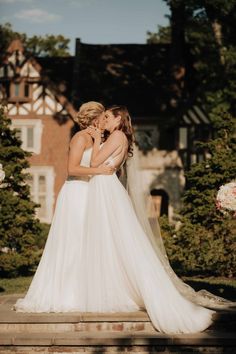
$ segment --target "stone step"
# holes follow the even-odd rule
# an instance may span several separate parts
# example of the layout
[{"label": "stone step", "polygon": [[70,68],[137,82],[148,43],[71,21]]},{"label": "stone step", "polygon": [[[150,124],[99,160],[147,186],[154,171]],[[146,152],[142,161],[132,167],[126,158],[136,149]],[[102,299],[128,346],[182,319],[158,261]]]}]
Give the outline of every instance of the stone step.
[{"label": "stone step", "polygon": [[159,333],[154,329],[146,312],[142,311],[127,313],[17,313],[11,309],[18,296],[0,296],[0,354],[39,354],[100,353],[135,353],[139,354],[158,353],[174,353],[185,354],[189,353],[216,354],[227,353],[236,354],[236,310],[218,311],[214,318],[214,324],[210,329],[202,333],[187,335],[167,335]]},{"label": "stone step", "polygon": [[166,345],[173,346],[171,345],[208,346],[225,346],[229,345],[236,347],[236,339],[235,332],[213,331],[207,331],[195,334],[169,335],[165,334],[161,334],[157,332],[152,334],[144,332],[139,334],[131,334],[112,332],[90,332],[64,333],[30,333],[25,332],[21,333],[13,333],[9,332],[0,334],[0,346],[12,346],[10,345],[19,346],[26,346],[30,345],[32,346],[67,345],[71,346],[92,345],[145,345],[149,344]]},{"label": "stone step", "polygon": [[[12,332],[17,333],[25,332],[34,333],[41,333],[56,332],[60,333],[65,332],[86,332],[90,331],[107,332],[135,332],[139,333],[142,332],[157,333],[151,322],[146,312],[142,311],[126,313],[77,313],[73,312],[69,313],[22,313],[14,311],[12,308],[18,296],[6,296],[5,298],[1,297],[0,312],[0,333]],[[214,316],[214,321],[210,329],[213,330],[230,330],[236,328],[236,309],[230,309],[232,310],[218,311]]]},{"label": "stone step", "polygon": [[[83,315],[79,314],[68,315],[52,314],[32,314],[22,315],[3,313],[2,311],[0,322],[0,333],[13,332],[17,333],[26,332],[32,333],[65,332],[86,332],[90,331],[123,332],[144,332],[155,333],[156,331],[146,313],[118,314],[120,313],[108,314],[91,314],[87,313]],[[214,321],[210,329],[221,330],[230,330],[236,328],[236,315],[225,312],[214,315]]]},{"label": "stone step", "polygon": [[68,333],[76,332],[74,333],[83,332],[109,332],[123,332],[127,333],[142,332],[154,333],[156,332],[152,325],[150,321],[148,322],[130,322],[132,321],[124,322],[117,322],[113,320],[112,321],[106,322],[97,321],[91,322],[77,322],[73,323],[69,322],[61,323],[13,323],[0,323],[0,333],[9,333],[7,332],[22,333],[26,332],[29,333],[47,333],[52,332],[65,333],[70,332]]},{"label": "stone step", "polygon": [[0,354],[35,354],[39,353],[48,354],[87,353],[134,353],[144,354],[157,353],[165,353],[186,354],[190,353],[215,354],[227,353],[232,354],[236,353],[236,338],[235,333],[223,332],[215,332],[209,331],[202,333],[191,335],[169,335],[144,333],[140,334],[129,334],[113,332],[89,332],[79,333],[36,333],[32,334],[24,333],[7,333],[0,335]]}]

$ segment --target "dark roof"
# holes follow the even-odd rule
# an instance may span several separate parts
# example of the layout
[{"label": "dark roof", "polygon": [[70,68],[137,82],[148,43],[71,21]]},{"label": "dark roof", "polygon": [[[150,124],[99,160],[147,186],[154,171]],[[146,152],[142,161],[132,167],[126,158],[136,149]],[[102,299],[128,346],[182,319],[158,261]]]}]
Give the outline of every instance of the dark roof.
[{"label": "dark roof", "polygon": [[71,98],[72,86],[73,70],[75,57],[37,57],[35,58],[42,68],[42,74],[50,79],[63,95],[64,95],[70,100]]},{"label": "dark roof", "polygon": [[[197,100],[196,83],[191,55],[186,46],[184,56],[185,61],[184,66],[175,66],[171,44],[130,44],[96,45],[85,44],[76,39],[76,55],[68,57],[35,57],[42,69],[42,81],[49,82],[55,92],[61,93],[60,97],[65,96],[73,105],[76,110],[84,102],[94,100],[101,102],[107,107],[116,104],[126,105],[136,123],[157,122],[161,126],[166,124],[170,126],[179,123],[184,125],[199,124],[210,124],[207,115]],[[11,46],[13,51],[22,46],[18,41],[14,41]],[[174,81],[171,72],[174,68],[178,80]]]},{"label": "dark roof", "polygon": [[[161,120],[165,121],[165,117],[176,116],[176,113],[179,109],[180,101],[176,106],[170,104],[171,98],[176,98],[170,88],[170,46],[167,44],[147,44],[93,45],[81,43],[77,40],[76,56],[63,58],[36,58],[43,68],[43,74],[47,75],[60,88],[64,83],[65,89],[62,93],[74,104],[75,108],[79,107],[81,103],[91,100],[95,100],[101,102],[106,106],[117,104],[127,105],[131,115],[141,119],[146,118],[157,117]],[[187,63],[188,71],[191,66]]]},{"label": "dark roof", "polygon": [[78,99],[83,101],[94,100],[102,101],[105,105],[118,104],[127,105],[132,114],[138,116],[146,116],[155,115],[163,109],[165,101],[168,95],[168,69],[169,45],[144,45],[128,44],[118,45],[94,45],[80,44],[80,58],[76,58],[79,62]]}]

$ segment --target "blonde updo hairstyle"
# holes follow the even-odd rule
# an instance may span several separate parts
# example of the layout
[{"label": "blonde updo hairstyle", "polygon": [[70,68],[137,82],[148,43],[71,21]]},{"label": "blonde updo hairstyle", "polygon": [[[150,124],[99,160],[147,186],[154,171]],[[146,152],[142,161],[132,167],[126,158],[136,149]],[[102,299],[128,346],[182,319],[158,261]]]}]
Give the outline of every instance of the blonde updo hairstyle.
[{"label": "blonde updo hairstyle", "polygon": [[101,103],[93,101],[90,101],[81,105],[76,117],[75,120],[79,125],[81,129],[85,129],[90,125],[93,123],[94,119],[98,118],[105,110],[104,106]]}]

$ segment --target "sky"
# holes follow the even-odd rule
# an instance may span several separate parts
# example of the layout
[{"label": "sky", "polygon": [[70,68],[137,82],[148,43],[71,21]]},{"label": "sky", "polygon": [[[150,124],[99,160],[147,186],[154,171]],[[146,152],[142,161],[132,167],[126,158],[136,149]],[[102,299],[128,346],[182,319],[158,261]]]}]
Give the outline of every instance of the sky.
[{"label": "sky", "polygon": [[0,0],[0,23],[3,24],[9,21],[13,26],[14,31],[24,32],[29,36],[36,35],[55,34],[61,34],[71,39],[70,46],[71,54],[74,54],[75,38],[80,38],[83,43],[95,44],[132,43],[146,43],[147,31],[156,31],[158,25],[167,25],[169,19],[165,17],[170,13],[169,9],[163,0]]}]

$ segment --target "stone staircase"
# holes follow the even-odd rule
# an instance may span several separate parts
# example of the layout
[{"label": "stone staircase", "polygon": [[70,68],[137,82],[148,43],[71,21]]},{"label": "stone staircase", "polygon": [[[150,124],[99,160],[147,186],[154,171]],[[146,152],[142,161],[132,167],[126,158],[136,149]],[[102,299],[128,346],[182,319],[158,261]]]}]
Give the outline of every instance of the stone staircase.
[{"label": "stone staircase", "polygon": [[161,334],[154,329],[146,312],[142,311],[130,313],[115,313],[111,314],[91,313],[63,313],[37,314],[17,313],[11,309],[19,296],[13,295],[9,296],[0,296],[0,354],[32,354],[39,353],[43,354],[84,353],[169,353],[203,353],[212,354],[225,353],[236,354],[236,310],[220,311],[215,315],[214,323],[206,332],[189,335],[167,335]]}]

